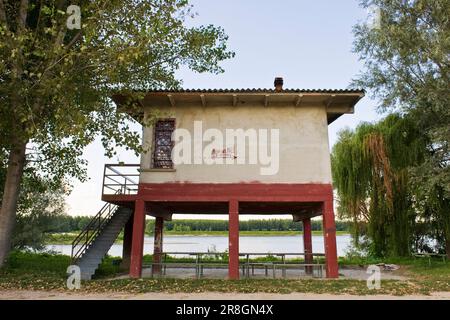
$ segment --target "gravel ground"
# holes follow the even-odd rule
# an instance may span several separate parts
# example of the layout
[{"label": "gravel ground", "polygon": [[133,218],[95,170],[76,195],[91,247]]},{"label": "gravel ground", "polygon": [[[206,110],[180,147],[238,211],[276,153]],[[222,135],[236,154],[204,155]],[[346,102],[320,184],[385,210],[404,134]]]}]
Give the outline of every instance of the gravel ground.
[{"label": "gravel ground", "polygon": [[[339,268],[340,279],[366,280],[370,276],[365,268],[356,266],[352,267]],[[186,279],[195,279],[195,268],[168,268],[166,272],[166,276],[171,278]],[[205,269],[203,277],[210,279],[226,279],[228,274],[228,270],[224,268],[225,269]],[[381,271],[381,280],[407,280],[408,278],[400,274],[400,271]],[[254,275],[250,269],[250,278],[255,279],[273,278],[273,270],[269,268],[266,276],[265,269],[259,268],[254,270]],[[286,270],[286,279],[311,279],[311,275],[305,275],[304,270]],[[142,274],[143,277],[151,277],[152,273],[150,268],[144,268]],[[275,278],[282,278],[282,271],[278,269],[275,273]],[[123,275],[115,278],[119,279],[128,278],[128,275]],[[241,268],[241,277],[244,278]],[[325,278],[325,271],[323,271],[323,275]],[[316,271],[314,276],[317,276]]]},{"label": "gravel ground", "polygon": [[362,296],[341,295],[300,293],[282,294],[260,293],[251,294],[211,292],[203,293],[178,293],[174,294],[162,293],[128,294],[130,293],[78,293],[42,291],[9,290],[11,291],[0,291],[0,300],[72,300],[76,299],[89,300],[163,300],[412,300],[450,300],[450,292],[437,292],[427,296],[423,295],[401,296],[378,295]]}]

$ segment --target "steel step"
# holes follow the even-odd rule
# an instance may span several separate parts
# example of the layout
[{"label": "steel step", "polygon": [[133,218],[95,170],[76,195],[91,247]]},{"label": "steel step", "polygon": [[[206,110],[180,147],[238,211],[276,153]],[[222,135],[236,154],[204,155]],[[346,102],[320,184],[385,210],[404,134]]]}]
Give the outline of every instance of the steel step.
[{"label": "steel step", "polygon": [[98,268],[102,260],[116,240],[121,231],[132,214],[132,210],[122,207],[118,207],[115,212],[105,226],[91,243],[87,246],[83,255],[78,259],[77,264],[81,270],[81,278],[84,280],[90,280],[92,276]]}]

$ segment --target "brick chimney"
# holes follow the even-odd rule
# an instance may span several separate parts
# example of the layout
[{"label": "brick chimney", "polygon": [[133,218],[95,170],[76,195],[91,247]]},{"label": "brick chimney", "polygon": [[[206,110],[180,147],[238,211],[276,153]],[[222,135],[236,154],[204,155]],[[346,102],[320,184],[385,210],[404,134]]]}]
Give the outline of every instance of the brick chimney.
[{"label": "brick chimney", "polygon": [[276,77],[274,83],[276,93],[277,92],[281,92],[283,89],[283,78],[281,77]]}]

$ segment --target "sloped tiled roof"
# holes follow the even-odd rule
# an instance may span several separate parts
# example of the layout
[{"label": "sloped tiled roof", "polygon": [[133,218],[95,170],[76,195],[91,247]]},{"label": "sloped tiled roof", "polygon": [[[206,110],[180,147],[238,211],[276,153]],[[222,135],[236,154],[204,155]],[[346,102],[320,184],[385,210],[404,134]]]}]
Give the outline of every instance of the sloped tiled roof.
[{"label": "sloped tiled roof", "polygon": [[[365,94],[364,89],[285,89],[278,91],[273,88],[268,89],[266,88],[216,89],[200,89],[161,89],[135,90],[134,92],[146,95],[146,99],[165,99],[169,98],[166,102],[175,105],[174,99],[190,99],[194,96],[200,96],[207,95],[201,99],[204,106],[206,103],[205,98],[211,99],[211,97],[219,98],[220,97],[229,97],[237,95],[241,95],[246,98],[266,96],[266,107],[268,104],[267,97],[287,100],[295,96],[298,101],[296,105],[301,101],[303,95],[313,97],[317,97],[323,100],[327,105],[327,116],[329,125],[343,114],[351,111],[332,111],[328,110],[328,106],[332,104],[334,98],[340,99],[349,105],[352,109],[356,104]],[[113,99],[119,106],[128,94],[118,93],[113,95]],[[236,104],[236,102],[230,100],[230,103]]]}]

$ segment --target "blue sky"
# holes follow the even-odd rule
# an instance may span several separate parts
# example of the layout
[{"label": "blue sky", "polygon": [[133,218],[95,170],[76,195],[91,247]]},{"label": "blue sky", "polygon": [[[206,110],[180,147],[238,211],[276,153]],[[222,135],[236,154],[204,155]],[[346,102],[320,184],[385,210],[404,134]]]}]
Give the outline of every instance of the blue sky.
[{"label": "blue sky", "polygon": [[[357,56],[351,52],[353,39],[352,28],[357,22],[366,20],[368,12],[358,6],[358,0],[298,0],[292,1],[256,0],[197,0],[191,1],[198,16],[189,22],[190,25],[215,24],[223,27],[229,36],[229,48],[236,52],[235,58],[223,63],[225,73],[218,75],[195,73],[184,68],[178,72],[178,77],[182,79],[184,88],[272,88],[274,77],[283,76],[285,88],[319,89],[345,89],[363,67]],[[104,163],[114,163],[120,160],[129,163],[138,163],[139,159],[131,153],[120,150],[119,156],[112,159],[105,158],[100,143],[95,142],[85,150],[85,157],[89,161],[88,172],[90,179],[87,183],[74,182],[73,193],[67,198],[68,212],[73,215],[93,215],[101,208],[101,190],[103,167]],[[375,111],[376,102],[366,96],[357,106],[355,114],[342,116],[329,127],[330,145],[335,143],[338,131],[346,127],[354,128],[360,121],[373,121],[381,118]]]}]

